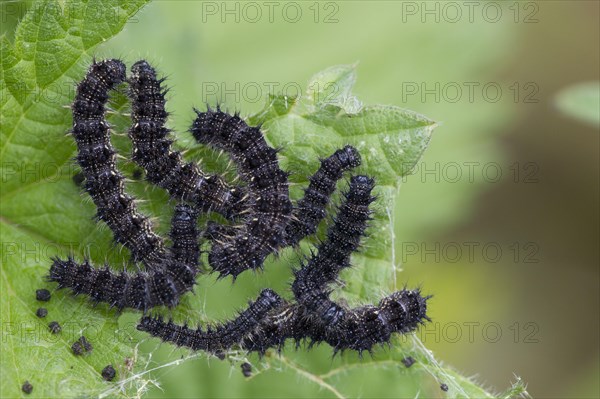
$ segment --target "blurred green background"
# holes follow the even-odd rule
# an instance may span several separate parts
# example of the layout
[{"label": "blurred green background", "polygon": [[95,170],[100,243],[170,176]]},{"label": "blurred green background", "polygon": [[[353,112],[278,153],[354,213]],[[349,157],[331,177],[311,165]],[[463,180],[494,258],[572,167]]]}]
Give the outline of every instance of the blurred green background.
[{"label": "blurred green background", "polygon": [[[405,180],[396,205],[400,215],[395,225],[398,284],[423,285],[425,291],[435,295],[430,304],[433,323],[419,333],[426,346],[447,364],[495,389],[504,389],[515,373],[524,378],[533,397],[599,397],[599,140],[597,107],[591,107],[591,117],[578,117],[559,101],[562,92],[575,84],[599,81],[599,3],[595,1],[449,2],[374,1],[320,2],[250,2],[154,1],[130,21],[123,32],[100,48],[98,56],[120,56],[130,63],[142,57],[152,61],[168,78],[171,94],[172,127],[184,133],[192,118],[191,107],[219,101],[247,116],[263,107],[266,95],[286,89],[294,95],[314,73],[332,65],[358,62],[355,95],[365,103],[395,104],[417,111],[441,123],[416,173]],[[150,387],[149,397],[263,397],[332,396],[290,371],[263,373],[248,381],[227,363],[200,357],[152,373],[162,387]],[[244,276],[236,286],[206,278],[198,289],[206,298],[207,317],[224,318],[265,285],[284,288],[290,273],[271,269],[263,276]],[[403,393],[384,389],[397,375],[394,370],[374,369],[341,377],[344,390],[368,396],[397,396]],[[297,362],[314,371],[326,372],[332,365],[328,347],[289,355]],[[139,349],[153,354],[149,368],[188,354],[150,340]],[[10,19],[2,30],[12,32]],[[590,85],[592,93],[597,95],[598,85]],[[191,144],[189,134],[179,137]],[[407,387],[406,395],[419,388]]]}]

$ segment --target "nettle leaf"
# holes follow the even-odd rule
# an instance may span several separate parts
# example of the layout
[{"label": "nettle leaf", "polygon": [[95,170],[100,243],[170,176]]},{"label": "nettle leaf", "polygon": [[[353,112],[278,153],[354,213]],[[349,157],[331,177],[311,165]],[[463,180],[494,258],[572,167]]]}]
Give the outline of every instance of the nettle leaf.
[{"label": "nettle leaf", "polygon": [[329,104],[340,106],[346,112],[351,113],[356,112],[361,105],[357,98],[352,96],[351,92],[356,80],[356,65],[337,65],[329,68],[314,75],[310,80],[307,86],[306,96],[309,103],[313,104],[313,110],[317,109]]},{"label": "nettle leaf", "polygon": [[[350,93],[355,80],[355,66],[335,66],[315,75],[309,83],[306,95],[299,99],[291,99],[284,96],[273,96],[265,109],[250,118],[252,124],[262,123],[271,144],[282,147],[290,169],[297,176],[307,175],[314,166],[315,157],[325,157],[345,144],[351,144],[359,150],[363,158],[364,170],[377,178],[380,185],[398,187],[401,178],[410,172],[428,145],[431,133],[438,124],[421,115],[395,106],[363,106]],[[331,79],[330,83],[324,83],[325,79]],[[295,151],[302,147],[304,151]]]},{"label": "nettle leaf", "polygon": [[[90,62],[93,49],[122,30],[127,21],[145,4],[145,0],[127,1],[108,0],[104,1],[45,1],[34,3],[18,25],[13,44],[4,37],[0,39],[2,62],[0,80],[2,187],[0,200],[2,204],[0,226],[2,239],[1,258],[2,271],[1,292],[2,343],[0,396],[15,397],[22,395],[21,386],[27,379],[33,386],[32,397],[96,396],[117,386],[102,379],[101,370],[111,363],[117,371],[119,380],[126,380],[132,368],[124,365],[125,359],[135,359],[133,369],[137,368],[135,347],[125,326],[119,326],[115,314],[104,309],[93,309],[87,302],[56,295],[48,302],[36,302],[35,290],[46,286],[42,278],[47,274],[50,256],[74,254],[81,258],[91,250],[81,247],[82,242],[94,243],[101,249],[111,248],[110,237],[106,231],[98,231],[90,219],[94,212],[92,203],[82,204],[80,189],[70,180],[75,171],[71,161],[75,148],[73,140],[66,135],[71,125],[70,110],[65,108],[73,99],[76,81],[80,80]],[[85,335],[95,348],[89,356],[74,356],[70,347],[81,335]],[[118,386],[117,392],[137,392],[142,382],[136,380]],[[53,336],[47,327],[50,321],[58,321],[62,326],[62,332]],[[40,320],[35,314],[38,307],[47,307],[48,316]]]}]

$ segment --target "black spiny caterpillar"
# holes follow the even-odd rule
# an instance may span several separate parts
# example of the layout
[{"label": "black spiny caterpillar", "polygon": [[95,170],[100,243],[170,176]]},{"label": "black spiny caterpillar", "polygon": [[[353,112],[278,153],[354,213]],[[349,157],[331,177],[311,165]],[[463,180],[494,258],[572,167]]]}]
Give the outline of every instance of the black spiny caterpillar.
[{"label": "black spiny caterpillar", "polygon": [[236,218],[245,207],[243,201],[244,194],[242,188],[229,186],[220,176],[204,174],[194,162],[183,163],[181,153],[171,150],[172,140],[168,137],[171,131],[164,126],[168,115],[165,109],[165,97],[166,89],[162,88],[163,79],[157,79],[155,70],[146,61],[142,60],[135,63],[131,68],[131,75],[128,80],[129,86],[128,94],[131,101],[131,114],[132,124],[129,130],[129,136],[133,145],[132,160],[145,169],[148,181],[167,190],[172,197],[194,203],[202,210],[218,212],[228,218]]},{"label": "black spiny caterpillar", "polygon": [[239,313],[237,317],[230,321],[221,324],[217,324],[204,329],[200,327],[193,329],[175,324],[171,321],[165,323],[160,317],[143,317],[138,326],[138,330],[145,331],[175,345],[187,347],[193,350],[200,350],[215,354],[225,351],[240,345],[252,332],[257,330],[271,312],[280,308],[285,303],[274,290],[264,289],[256,300],[250,303],[247,309]]},{"label": "black spiny caterpillar", "polygon": [[193,288],[198,270],[198,232],[196,226],[198,211],[184,203],[177,206],[172,221],[171,237],[173,244],[171,248],[165,249],[162,239],[154,233],[149,220],[138,212],[133,198],[124,193],[124,178],[116,168],[116,153],[111,144],[109,126],[104,117],[109,91],[125,80],[125,66],[120,60],[104,60],[91,65],[85,78],[79,85],[73,106],[73,133],[78,149],[77,161],[81,167],[86,180],[85,187],[97,207],[97,218],[106,222],[112,231],[115,239],[131,251],[133,261],[142,263],[148,271],[133,273],[124,272],[116,273],[107,268],[94,269],[87,260],[80,264],[71,259],[54,258],[47,279],[58,283],[59,288],[68,288],[75,294],[86,294],[95,302],[104,302],[119,309],[130,308],[144,310],[161,305],[176,306],[180,296]]},{"label": "black spiny caterpillar", "polygon": [[[307,263],[295,273],[295,279],[292,286],[296,301],[289,303],[270,291],[271,306],[262,305],[261,297],[237,318],[205,332],[201,328],[193,329],[156,317],[143,317],[137,328],[165,341],[196,350],[203,350],[214,353],[237,346],[264,354],[269,347],[281,349],[288,339],[294,339],[297,343],[308,339],[312,344],[325,342],[332,346],[335,352],[344,350],[371,351],[374,345],[388,343],[393,333],[406,333],[414,330],[428,318],[426,314],[426,302],[428,298],[421,295],[419,290],[404,290],[396,292],[382,299],[377,306],[369,305],[351,309],[336,303],[329,298],[328,284],[334,281],[342,269],[350,266],[350,254],[358,248],[370,216],[369,204],[373,201],[371,193],[375,181],[365,176],[356,176],[351,179],[349,190],[326,239]],[[212,331],[222,331],[228,337],[227,341],[213,341],[206,337]],[[258,312],[251,310],[256,303],[261,303],[262,319],[257,321]],[[225,346],[224,342],[231,342],[233,346]],[[235,330],[235,339],[229,338]],[[252,317],[245,316],[249,310]],[[240,330],[239,325],[248,327]],[[219,344],[208,345],[211,341]]]},{"label": "black spiny caterpillar", "polygon": [[[154,233],[149,220],[138,212],[133,198],[124,193],[124,178],[116,168],[116,154],[110,142],[110,131],[104,116],[108,93],[120,83],[126,81],[130,84],[129,94],[132,101],[132,125],[128,134],[133,143],[132,159],[145,168],[149,181],[168,190],[173,197],[188,200],[202,210],[215,210],[234,218],[245,212],[241,227],[211,225],[207,231],[214,241],[209,260],[214,269],[225,275],[237,275],[248,268],[259,268],[268,254],[281,247],[295,244],[306,235],[314,233],[318,224],[325,216],[325,209],[337,181],[345,170],[360,164],[360,157],[354,148],[348,146],[322,161],[320,168],[313,177],[304,197],[292,212],[287,187],[287,174],[279,169],[275,150],[267,145],[259,128],[250,128],[238,117],[220,111],[200,113],[192,129],[197,138],[231,154],[248,186],[249,195],[239,198],[244,188],[230,188],[217,176],[204,176],[194,163],[182,164],[180,154],[170,149],[169,130],[164,127],[166,117],[164,92],[153,68],[145,60],[134,63],[131,78],[125,79],[125,66],[120,60],[104,60],[91,65],[85,78],[79,85],[73,107],[73,132],[79,151],[76,159],[82,168],[87,189],[98,209],[98,218],[105,221],[114,233],[115,240],[131,250],[133,261],[142,263],[148,271],[133,274],[125,272],[115,273],[108,268],[94,269],[87,260],[80,264],[73,259],[54,259],[48,278],[74,293],[88,295],[96,302],[106,302],[112,306],[145,310],[158,305],[176,306],[180,295],[192,289],[198,269],[198,234],[194,225],[198,214],[194,208],[179,204],[172,222],[172,247],[165,249],[161,238]],[[181,237],[176,226],[187,222],[190,234]],[[213,126],[217,132],[211,135],[207,126]]]},{"label": "black spiny caterpillar", "polygon": [[268,145],[259,127],[250,127],[237,115],[231,116],[217,109],[216,112],[210,109],[206,112],[197,112],[197,117],[190,130],[198,142],[227,152],[235,164],[242,180],[248,185],[249,211],[244,224],[233,229],[217,229],[210,233],[212,237],[212,245],[209,255],[209,264],[222,275],[231,275],[235,277],[245,270],[261,268],[267,256],[285,243],[284,233],[291,216],[292,204],[289,198],[288,181],[288,174],[280,169],[276,150]]},{"label": "black spiny caterpillar", "polygon": [[308,262],[295,272],[295,278],[292,286],[292,290],[297,301],[322,322],[328,324],[335,324],[344,316],[345,310],[329,299],[328,285],[336,280],[341,270],[350,266],[350,259],[351,253],[357,250],[367,227],[371,212],[368,207],[375,199],[370,195],[374,185],[374,181],[365,176],[353,176],[350,183],[350,187],[345,196],[345,201],[339,208],[335,222],[328,230],[327,239],[318,246],[316,252]]},{"label": "black spiny caterpillar", "polygon": [[74,295],[85,294],[95,303],[105,303],[120,310],[126,308],[130,308],[144,311],[157,306],[163,306],[173,307],[178,304],[180,296],[194,287],[196,276],[199,272],[198,261],[199,250],[198,245],[198,232],[196,228],[197,212],[186,204],[178,204],[172,219],[172,226],[170,234],[173,244],[169,252],[169,258],[163,262],[163,267],[135,273],[124,271],[117,273],[110,270],[108,265],[101,269],[94,268],[86,259],[82,264],[76,262],[71,258],[65,260],[54,258],[47,279],[58,283],[58,288],[69,288]]},{"label": "black spiny caterpillar", "polygon": [[124,177],[116,168],[116,153],[110,142],[110,127],[104,116],[109,91],[125,80],[125,66],[120,60],[104,60],[91,65],[85,78],[78,85],[75,99],[72,105],[73,121],[72,134],[77,144],[78,150],[77,161],[85,178],[85,187],[97,208],[97,218],[105,222],[113,232],[115,240],[129,249],[135,261],[143,262],[149,269],[161,263],[165,257],[162,240],[153,231],[149,220],[138,212],[133,199],[124,192]]},{"label": "black spiny caterpillar", "polygon": [[320,168],[314,175],[309,178],[310,182],[309,186],[305,190],[304,197],[298,201],[297,205],[293,211],[293,218],[286,227],[285,236],[286,245],[296,245],[305,237],[313,234],[317,231],[318,223],[326,217],[326,213],[325,209],[329,202],[331,196],[335,190],[337,181],[341,179],[344,172],[351,168],[359,166],[361,162],[360,156],[357,150],[351,146],[346,146],[342,149],[338,150],[328,158],[322,160]]},{"label": "black spiny caterpillar", "polygon": [[320,169],[312,176],[304,197],[292,211],[287,188],[287,173],[279,169],[276,150],[268,146],[259,127],[250,127],[237,115],[229,115],[217,107],[216,111],[199,112],[190,130],[198,141],[228,153],[236,164],[242,180],[248,184],[247,191],[242,187],[229,188],[219,176],[205,176],[194,163],[183,164],[179,153],[170,149],[172,142],[167,136],[171,133],[164,125],[168,115],[165,109],[165,90],[162,86],[164,79],[158,79],[154,68],[146,61],[135,62],[131,69],[129,96],[132,104],[132,126],[128,132],[133,144],[132,159],[145,169],[150,182],[166,189],[172,197],[195,202],[202,210],[214,210],[233,220],[242,216],[242,222],[231,226],[210,224],[206,234],[214,243],[209,255],[210,265],[223,276],[230,275],[235,277],[245,270],[261,268],[266,257],[271,253],[285,246],[296,245],[304,237],[315,233],[319,223],[325,216],[325,208],[343,172],[360,164],[360,156],[353,147],[347,146],[322,161]]},{"label": "black spiny caterpillar", "polygon": [[[208,225],[207,234],[213,240],[208,263],[223,276],[235,277],[245,270],[261,268],[267,255],[286,246],[296,246],[302,238],[316,232],[338,181],[345,171],[360,165],[360,156],[354,147],[346,146],[322,161],[319,170],[313,175],[302,199],[293,207],[289,197],[287,173],[280,169],[276,150],[268,145],[259,127],[250,127],[237,115],[230,115],[218,109],[199,112],[190,130],[198,142],[229,153],[245,186],[232,188],[220,176],[205,176],[194,163],[184,164],[179,153],[170,149],[172,142],[167,136],[164,90],[153,68],[145,60],[133,64],[131,78],[125,78],[125,65],[116,59],[93,63],[79,86],[73,106],[73,132],[78,148],[77,160],[83,171],[86,187],[98,210],[98,218],[108,224],[116,240],[131,251],[133,261],[141,263],[146,271],[113,273],[108,267],[96,270],[87,260],[80,264],[71,259],[54,259],[48,278],[76,294],[86,294],[93,302],[104,302],[119,309],[131,308],[145,311],[159,305],[176,306],[182,293],[192,290],[199,270],[199,233],[196,225],[200,212],[216,211],[233,220],[234,225]],[[238,347],[264,354],[268,348],[281,348],[288,339],[315,343],[326,342],[337,351],[349,349],[362,352],[389,341],[392,334],[412,331],[426,320],[427,299],[417,290],[402,290],[383,298],[379,303],[351,309],[330,299],[331,286],[344,268],[350,267],[350,255],[358,249],[371,215],[373,179],[355,175],[325,239],[307,262],[296,271],[292,289],[294,301],[287,301],[268,288],[233,320],[203,328],[193,329],[164,321],[159,317],[143,317],[138,329],[180,346],[215,353]],[[149,220],[138,212],[133,198],[124,192],[124,179],[116,167],[115,152],[111,145],[109,127],[104,117],[109,92],[122,82],[130,83],[129,94],[132,104],[132,125],[128,134],[133,143],[133,160],[143,167],[150,182],[167,190],[173,198],[192,204],[177,204],[171,223],[171,247],[165,247],[162,239],[153,232]]]}]

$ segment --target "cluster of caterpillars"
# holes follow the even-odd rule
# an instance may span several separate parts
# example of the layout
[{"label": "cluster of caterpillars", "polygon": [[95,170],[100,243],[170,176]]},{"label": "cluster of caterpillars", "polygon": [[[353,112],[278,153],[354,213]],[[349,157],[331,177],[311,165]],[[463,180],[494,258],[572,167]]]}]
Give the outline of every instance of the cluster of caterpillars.
[{"label": "cluster of caterpillars", "polygon": [[[280,168],[276,149],[269,146],[260,128],[248,126],[238,115],[231,115],[218,109],[198,113],[189,131],[198,142],[228,154],[235,166],[242,184],[234,187],[219,176],[206,174],[194,163],[185,163],[180,153],[171,148],[170,130],[166,127],[165,90],[154,69],[145,61],[135,62],[128,77],[123,61],[111,59],[93,63],[78,87],[73,106],[73,135],[78,147],[77,161],[85,178],[85,189],[97,207],[97,218],[109,226],[116,241],[130,250],[133,262],[143,265],[145,271],[116,273],[108,267],[95,268],[85,259],[82,264],[72,259],[54,259],[48,278],[59,286],[121,310],[127,307],[145,312],[137,328],[179,346],[218,354],[236,347],[263,354],[269,348],[281,348],[288,339],[315,343],[326,342],[336,350],[370,351],[374,345],[387,343],[393,333],[407,333],[426,320],[426,298],[417,290],[402,290],[385,297],[376,305],[350,308],[331,299],[331,289],[341,270],[350,266],[350,256],[359,247],[372,213],[374,179],[360,175],[351,177],[348,189],[325,238],[305,263],[295,270],[292,287],[294,300],[285,300],[272,290],[266,289],[233,320],[205,328],[192,329],[146,314],[149,309],[158,306],[175,307],[184,293],[193,289],[199,269],[200,237],[197,222],[200,213],[217,212],[233,223],[224,225],[210,222],[202,234],[210,240],[209,265],[222,276],[237,276],[248,269],[259,270],[268,256],[287,246],[296,246],[305,237],[315,233],[319,224],[326,216],[326,206],[344,172],[360,165],[360,156],[354,147],[346,146],[321,161],[320,169],[311,177],[302,199],[293,204],[289,197],[288,174]],[[177,201],[169,235],[172,244],[168,248],[154,231],[149,219],[137,210],[135,200],[124,191],[124,177],[116,167],[116,152],[110,142],[110,126],[104,118],[110,91],[125,81],[128,85],[132,123],[128,133],[133,145],[131,159],[144,170],[148,181],[164,189]]]}]

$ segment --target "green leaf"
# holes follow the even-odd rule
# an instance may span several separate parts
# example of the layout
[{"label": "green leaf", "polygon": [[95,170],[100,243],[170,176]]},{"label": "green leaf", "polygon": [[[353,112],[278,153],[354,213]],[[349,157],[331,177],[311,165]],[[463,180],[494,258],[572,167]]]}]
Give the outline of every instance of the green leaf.
[{"label": "green leaf", "polygon": [[564,113],[579,120],[589,123],[595,126],[600,126],[600,82],[589,82],[578,84],[568,87],[560,92],[556,97],[556,103],[558,108]]},{"label": "green leaf", "polygon": [[[36,301],[35,290],[45,286],[43,276],[47,273],[51,256],[73,254],[82,258],[86,251],[80,244],[88,238],[104,250],[110,247],[110,237],[96,228],[90,220],[93,210],[90,203],[83,205],[79,190],[71,180],[74,170],[70,162],[75,146],[71,139],[65,135],[71,125],[70,112],[64,107],[72,102],[75,88],[74,82],[81,79],[96,46],[117,34],[146,1],[112,1],[45,1],[34,3],[18,25],[12,44],[5,36],[0,39],[2,58],[0,81],[2,185],[0,227],[2,239],[1,312],[3,331],[0,396],[5,397],[20,397],[22,383],[27,379],[34,387],[30,397],[98,396],[102,392],[119,386],[121,392],[137,392],[141,384],[138,380],[122,385],[105,382],[100,375],[102,369],[110,363],[117,369],[119,379],[125,379],[131,371],[123,365],[126,358],[136,359],[135,346],[125,328],[119,328],[114,312],[91,308],[87,302],[55,294],[48,304]],[[95,348],[89,356],[75,357],[69,348],[83,333]],[[56,335],[49,334],[47,323],[57,320],[62,326],[62,332]],[[40,320],[35,314],[37,307],[47,307],[49,316]]]},{"label": "green leaf", "polygon": [[[251,123],[262,123],[271,144],[282,147],[290,170],[300,177],[300,181],[306,181],[306,177],[311,171],[317,157],[326,157],[345,144],[350,144],[356,147],[363,157],[364,170],[377,178],[380,185],[398,187],[401,177],[409,173],[420,158],[428,144],[436,123],[421,115],[395,106],[378,105],[361,107],[350,111],[336,103],[346,103],[345,99],[352,98],[350,92],[355,80],[354,66],[335,66],[315,75],[309,83],[308,94],[299,101],[280,96],[273,97],[265,109],[249,118]],[[328,84],[326,79],[331,79],[332,84]]]},{"label": "green leaf", "polygon": [[337,65],[329,68],[316,74],[309,80],[306,93],[308,101],[313,103],[316,109],[320,108],[328,104],[337,105],[349,113],[356,112],[361,105],[357,98],[352,96],[351,92],[356,80],[356,65]]}]

